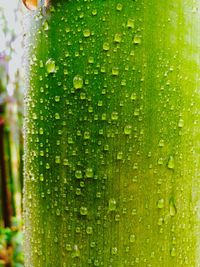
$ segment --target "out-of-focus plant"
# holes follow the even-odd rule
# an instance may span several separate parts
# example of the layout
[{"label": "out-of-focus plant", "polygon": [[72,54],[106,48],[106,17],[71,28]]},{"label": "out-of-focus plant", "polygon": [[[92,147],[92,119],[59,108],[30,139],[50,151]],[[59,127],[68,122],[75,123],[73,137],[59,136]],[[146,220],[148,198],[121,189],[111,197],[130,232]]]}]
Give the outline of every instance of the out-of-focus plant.
[{"label": "out-of-focus plant", "polygon": [[[21,222],[21,197],[23,180],[22,179],[22,171],[23,165],[22,161],[23,147],[22,128],[23,106],[23,92],[24,88],[23,84],[22,57],[23,38],[22,33],[23,29],[22,24],[22,11],[19,6],[19,2],[14,0],[6,1],[0,0],[0,110],[1,134],[2,148],[0,154],[1,163],[0,170],[0,255],[0,266],[11,267],[9,266],[19,267],[23,267],[22,241]],[[3,183],[5,187],[1,187]],[[6,191],[6,199],[4,196]]]}]

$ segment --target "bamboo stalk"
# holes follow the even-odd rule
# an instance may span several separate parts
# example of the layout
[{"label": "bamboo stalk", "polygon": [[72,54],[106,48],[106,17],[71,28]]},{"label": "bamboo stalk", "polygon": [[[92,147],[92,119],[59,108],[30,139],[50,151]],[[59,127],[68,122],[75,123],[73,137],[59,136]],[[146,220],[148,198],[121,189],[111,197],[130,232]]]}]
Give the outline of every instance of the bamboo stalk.
[{"label": "bamboo stalk", "polygon": [[198,248],[199,244],[199,223],[197,214],[199,209],[199,154],[198,150],[199,138],[199,66],[199,16],[197,11],[193,10],[193,1],[187,0],[167,1],[147,0],[67,1],[53,1],[49,9],[36,12],[31,15],[27,41],[27,80],[25,134],[25,186],[24,193],[25,241],[26,267],[61,266],[96,266],[115,267],[132,266],[149,267],[160,266],[164,267],[199,266]]}]

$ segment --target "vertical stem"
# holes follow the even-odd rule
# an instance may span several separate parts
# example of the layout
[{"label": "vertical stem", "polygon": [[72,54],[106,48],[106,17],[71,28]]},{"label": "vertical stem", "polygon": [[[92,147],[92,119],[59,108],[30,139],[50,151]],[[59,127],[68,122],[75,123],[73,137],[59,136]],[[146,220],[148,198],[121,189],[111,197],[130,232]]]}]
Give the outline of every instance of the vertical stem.
[{"label": "vertical stem", "polygon": [[11,197],[11,203],[13,216],[16,216],[16,212],[15,197],[15,183],[13,175],[12,157],[12,144],[10,140],[10,129],[7,127],[5,127],[4,136],[5,136],[4,141],[5,139],[5,147],[6,155],[7,169],[10,193]]},{"label": "vertical stem", "polygon": [[2,208],[4,224],[5,227],[11,227],[11,219],[12,213],[11,209],[10,192],[8,191],[7,180],[6,165],[5,161],[5,157],[4,138],[5,138],[4,131],[4,120],[1,116],[0,119],[0,162],[1,180],[1,185],[2,191],[1,189],[2,195]]}]

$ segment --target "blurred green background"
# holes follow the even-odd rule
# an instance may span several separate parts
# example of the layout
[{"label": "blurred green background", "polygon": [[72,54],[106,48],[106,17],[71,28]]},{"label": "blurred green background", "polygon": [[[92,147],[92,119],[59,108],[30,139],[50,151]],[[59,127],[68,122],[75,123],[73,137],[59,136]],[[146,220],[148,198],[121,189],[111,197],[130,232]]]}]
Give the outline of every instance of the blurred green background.
[{"label": "blurred green background", "polygon": [[0,266],[13,267],[23,267],[23,253],[22,246],[23,240],[22,204],[23,178],[23,99],[24,89],[23,56],[23,20],[24,18],[21,0],[0,0]]}]

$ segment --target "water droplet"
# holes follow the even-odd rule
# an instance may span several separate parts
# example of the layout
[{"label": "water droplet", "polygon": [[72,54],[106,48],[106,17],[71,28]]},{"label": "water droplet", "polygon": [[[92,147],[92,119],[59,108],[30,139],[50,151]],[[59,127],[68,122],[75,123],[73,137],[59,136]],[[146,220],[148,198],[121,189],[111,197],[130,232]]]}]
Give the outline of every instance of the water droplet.
[{"label": "water droplet", "polygon": [[134,44],[137,45],[141,43],[141,37],[137,35],[135,35],[133,41]]},{"label": "water droplet", "polygon": [[132,126],[130,125],[126,125],[124,128],[124,134],[126,135],[130,135],[132,132]]},{"label": "water droplet", "polygon": [[95,9],[93,10],[92,11],[92,15],[95,16],[97,15],[97,10]]},{"label": "water droplet", "polygon": [[85,174],[86,178],[93,178],[94,175],[93,170],[92,168],[87,168]]},{"label": "water droplet", "polygon": [[169,205],[170,213],[171,216],[175,216],[177,212],[177,211],[174,198],[172,196],[169,201]]},{"label": "water droplet", "polygon": [[134,28],[134,20],[132,19],[128,19],[127,23],[127,27],[130,28]]},{"label": "water droplet", "polygon": [[84,139],[86,140],[90,139],[90,132],[86,131],[84,133]]},{"label": "water droplet", "polygon": [[91,226],[87,226],[86,231],[86,233],[90,235],[91,234],[93,233],[93,228]]},{"label": "water droplet", "polygon": [[118,251],[117,247],[113,247],[112,250],[112,255],[116,255]]},{"label": "water droplet", "polygon": [[177,256],[176,255],[176,249],[173,247],[170,252],[170,255],[173,257]]},{"label": "water droplet", "polygon": [[105,113],[103,113],[101,118],[102,120],[106,120],[107,118],[107,114]]},{"label": "water droplet", "polygon": [[56,164],[60,164],[61,160],[60,161],[60,156],[56,156],[55,158],[55,162]]},{"label": "water droplet", "polygon": [[46,163],[46,169],[50,169],[50,167],[49,163]]},{"label": "water droplet", "polygon": [[74,245],[74,249],[72,254],[72,258],[79,258],[80,256],[80,251],[77,245]]},{"label": "water droplet", "polygon": [[132,93],[131,96],[131,100],[133,101],[137,99],[137,97],[136,93]]},{"label": "water droplet", "polygon": [[80,93],[80,98],[81,100],[85,100],[86,98],[86,94],[83,92]]},{"label": "water droplet", "polygon": [[174,169],[175,165],[174,161],[174,157],[172,156],[170,156],[168,162],[167,166],[168,166],[169,169]]},{"label": "water droplet", "polygon": [[86,216],[88,214],[88,210],[87,207],[82,206],[81,208],[80,206],[80,214],[84,216]]},{"label": "water droplet", "polygon": [[76,190],[76,195],[81,195],[81,190],[82,189],[78,188]]},{"label": "water droplet", "polygon": [[164,161],[163,162],[163,158],[159,158],[158,161],[158,165],[163,165]]},{"label": "water droplet", "polygon": [[69,165],[68,159],[64,159],[63,161],[63,165],[67,166],[68,165]]},{"label": "water droplet", "polygon": [[55,102],[59,102],[60,100],[60,96],[55,96],[54,100],[55,98]]},{"label": "water droplet", "polygon": [[108,206],[109,211],[115,211],[116,210],[116,206],[117,204],[115,199],[113,198],[112,197],[109,201],[109,208]]},{"label": "water droplet", "polygon": [[55,113],[55,119],[58,120],[60,119],[60,117],[59,113]]},{"label": "water droplet", "polygon": [[121,34],[120,33],[116,33],[114,37],[114,42],[119,43],[121,42],[122,38],[121,39]]},{"label": "water droplet", "polygon": [[117,67],[113,67],[112,70],[112,75],[114,76],[118,76],[119,74],[119,68]]},{"label": "water droplet", "polygon": [[44,175],[42,174],[40,174],[40,180],[41,182],[44,181]]},{"label": "water droplet", "polygon": [[43,128],[40,128],[39,130],[39,134],[42,135],[43,135],[44,131],[43,132]]},{"label": "water droplet", "polygon": [[163,224],[164,220],[162,217],[158,219],[158,225],[161,226]]},{"label": "water droplet", "polygon": [[123,7],[124,6],[120,3],[119,2],[116,6],[116,10],[119,11],[121,11]]},{"label": "water droplet", "polygon": [[97,244],[93,241],[90,243],[90,247],[94,248],[96,245]]},{"label": "water droplet", "polygon": [[106,144],[104,146],[104,151],[108,151],[109,150],[109,146],[110,145]]},{"label": "water droplet", "polygon": [[123,158],[123,152],[121,151],[117,153],[117,160],[122,160]]},{"label": "water droplet", "polygon": [[157,203],[157,207],[160,209],[162,209],[164,206],[164,199],[162,198],[163,199],[159,199]]},{"label": "water droplet", "polygon": [[162,138],[159,142],[158,146],[160,147],[164,147],[164,140]]},{"label": "water droplet", "polygon": [[116,112],[112,112],[111,116],[111,120],[116,121],[114,120],[118,120],[118,112],[114,111]]},{"label": "water droplet", "polygon": [[65,247],[67,251],[72,251],[72,247],[71,244],[66,244],[66,247]]},{"label": "water droplet", "polygon": [[48,73],[55,73],[56,72],[56,68],[55,61],[54,60],[50,58],[50,59],[47,60],[46,64],[46,68]]},{"label": "water droplet", "polygon": [[80,170],[76,170],[75,172],[75,176],[77,179],[81,179],[82,177],[82,171]]},{"label": "water droplet", "polygon": [[49,28],[48,22],[46,20],[43,25],[44,32],[45,30],[46,32]]},{"label": "water droplet", "polygon": [[75,89],[81,89],[83,86],[83,79],[80,75],[76,75],[73,79],[73,85]]},{"label": "water droplet", "polygon": [[104,42],[106,43],[103,43],[103,50],[108,51],[110,48],[110,46],[108,42]]},{"label": "water droplet", "polygon": [[89,57],[88,62],[88,63],[93,64],[94,62],[94,57]]},{"label": "water droplet", "polygon": [[136,238],[134,234],[131,234],[129,239],[131,243],[134,243]]},{"label": "water droplet", "polygon": [[86,37],[86,38],[90,36],[91,34],[90,30],[88,29],[84,29],[83,32],[84,37]]},{"label": "water droplet", "polygon": [[184,126],[184,120],[181,118],[180,118],[178,123],[178,127],[181,128]]},{"label": "water droplet", "polygon": [[59,214],[61,214],[59,209],[56,210],[56,215],[59,216],[61,215]]}]

